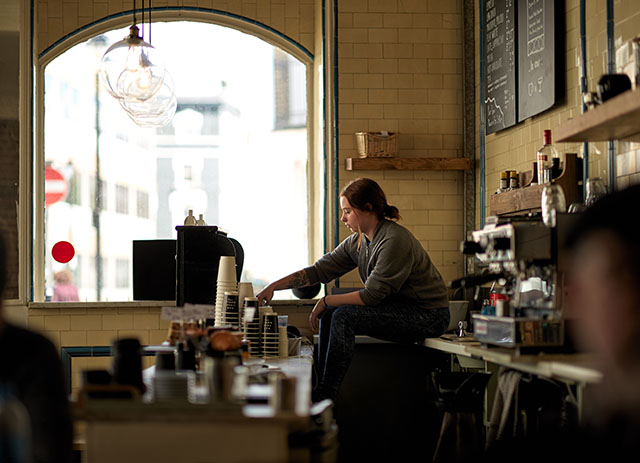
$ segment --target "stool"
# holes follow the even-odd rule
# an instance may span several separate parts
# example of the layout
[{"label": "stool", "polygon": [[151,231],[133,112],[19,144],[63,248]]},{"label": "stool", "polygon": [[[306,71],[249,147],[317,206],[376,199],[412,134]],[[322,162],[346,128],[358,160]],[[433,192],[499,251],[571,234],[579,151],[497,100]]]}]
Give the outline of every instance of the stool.
[{"label": "stool", "polygon": [[433,372],[432,377],[437,395],[436,404],[437,408],[444,413],[439,440],[433,458],[434,462],[468,461],[482,454],[484,447],[483,418],[485,389],[491,376],[491,372],[477,372],[473,373],[461,372]]}]

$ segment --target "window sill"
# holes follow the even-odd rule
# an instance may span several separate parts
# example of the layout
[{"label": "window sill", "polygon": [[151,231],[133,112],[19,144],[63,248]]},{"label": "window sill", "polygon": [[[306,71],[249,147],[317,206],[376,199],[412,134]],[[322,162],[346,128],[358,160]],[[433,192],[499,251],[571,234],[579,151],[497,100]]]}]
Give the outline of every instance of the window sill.
[{"label": "window sill", "polygon": [[[119,302],[115,301],[111,302],[32,302],[27,305],[28,309],[71,309],[112,308],[169,307],[175,307],[175,300],[167,301],[125,301]],[[294,299],[290,300],[273,300],[271,304],[274,307],[297,306],[304,306],[315,305],[318,299]]]}]

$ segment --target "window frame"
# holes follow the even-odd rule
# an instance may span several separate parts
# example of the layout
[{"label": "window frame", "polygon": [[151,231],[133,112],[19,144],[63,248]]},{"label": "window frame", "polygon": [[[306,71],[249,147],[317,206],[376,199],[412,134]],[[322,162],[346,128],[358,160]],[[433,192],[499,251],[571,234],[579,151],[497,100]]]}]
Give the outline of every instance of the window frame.
[{"label": "window frame", "polygon": [[[325,126],[318,115],[324,115],[323,94],[324,76],[316,57],[299,43],[270,27],[240,16],[218,11],[183,7],[178,15],[170,8],[154,8],[153,22],[190,21],[199,22],[226,27],[252,35],[290,54],[302,62],[306,70],[307,122],[307,174],[309,241],[308,248],[310,261],[319,258],[325,247],[325,235],[324,222],[326,213],[325,194],[325,171],[328,171],[324,150],[326,134],[319,135],[319,130]],[[33,63],[34,75],[33,95],[35,112],[33,116],[33,147],[31,160],[26,152],[21,159],[21,174],[27,170],[22,168],[22,161],[32,166],[33,189],[25,196],[31,199],[24,211],[24,216],[32,220],[28,227],[26,220],[19,220],[19,224],[24,224],[25,233],[18,233],[23,238],[19,245],[22,250],[28,241],[33,243],[30,249],[34,257],[26,257],[28,264],[21,276],[27,284],[22,285],[30,295],[23,300],[29,303],[44,303],[45,292],[44,281],[44,253],[39,250],[44,249],[44,102],[44,70],[49,63],[72,47],[102,33],[129,26],[132,18],[118,14],[93,23],[69,34],[36,57]],[[106,303],[93,301],[85,304],[118,304],[124,301]]]}]

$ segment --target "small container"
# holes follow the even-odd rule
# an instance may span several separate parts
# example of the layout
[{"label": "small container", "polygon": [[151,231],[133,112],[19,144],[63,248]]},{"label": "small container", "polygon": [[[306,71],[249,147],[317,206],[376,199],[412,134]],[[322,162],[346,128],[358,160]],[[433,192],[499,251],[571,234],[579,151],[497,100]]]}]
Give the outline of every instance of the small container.
[{"label": "small container", "polygon": [[511,190],[519,188],[519,182],[518,175],[517,171],[510,171],[509,186]]},{"label": "small container", "polygon": [[508,173],[507,171],[503,171],[501,172],[500,173],[500,186],[499,188],[500,192],[504,192],[508,190]]},{"label": "small container", "polygon": [[203,214],[199,214],[199,217],[196,222],[196,225],[201,226],[205,226],[207,225],[203,218]]}]

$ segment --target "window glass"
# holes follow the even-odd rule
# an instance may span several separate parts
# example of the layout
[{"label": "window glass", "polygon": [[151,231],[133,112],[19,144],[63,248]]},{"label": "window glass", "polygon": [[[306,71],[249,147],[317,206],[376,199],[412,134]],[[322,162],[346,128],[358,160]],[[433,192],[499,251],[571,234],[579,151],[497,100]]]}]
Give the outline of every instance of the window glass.
[{"label": "window glass", "polygon": [[[96,80],[99,59],[108,46],[128,35],[128,28],[112,31],[75,46],[50,62],[45,69],[45,163],[62,175],[67,187],[66,196],[45,208],[45,294],[53,294],[55,272],[69,269],[82,301],[132,299],[132,241],[176,238],[176,225],[182,225],[189,210],[211,225],[217,225],[242,244],[245,255],[243,281],[252,281],[257,292],[268,282],[309,264],[308,245],[307,115],[306,66],[291,55],[255,37],[226,27],[200,23],[171,22],[153,24],[153,46],[160,51],[175,83],[178,106],[173,122],[162,128],[141,128],[134,124],[119,105]],[[64,240],[74,244],[76,255],[68,264],[55,261],[50,253],[54,243]],[[286,102],[281,110],[287,120],[281,128],[276,123],[279,98]],[[197,47],[192,44],[230,44],[234,46]],[[277,80],[275,68],[282,63],[283,77]],[[277,297],[292,297],[289,291],[279,293]]]}]

